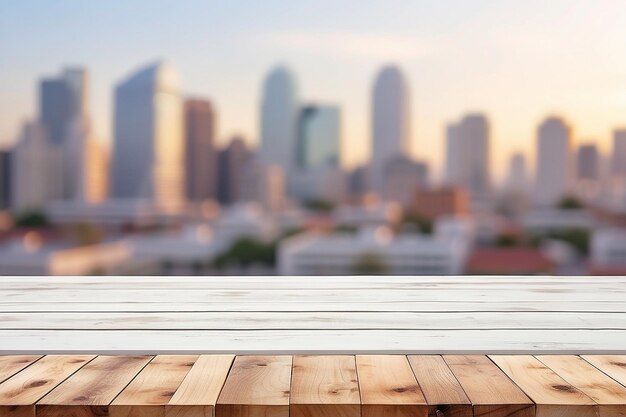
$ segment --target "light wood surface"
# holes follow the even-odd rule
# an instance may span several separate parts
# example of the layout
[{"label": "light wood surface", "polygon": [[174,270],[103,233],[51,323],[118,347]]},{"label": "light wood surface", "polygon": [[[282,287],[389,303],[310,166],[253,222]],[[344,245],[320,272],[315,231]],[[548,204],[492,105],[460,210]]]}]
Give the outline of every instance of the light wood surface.
[{"label": "light wood surface", "polygon": [[534,404],[498,367],[485,356],[477,355],[472,356],[464,355],[448,355],[443,358],[459,382],[473,405],[474,415],[494,417],[531,417],[535,415]]},{"label": "light wood surface", "polygon": [[570,355],[542,355],[536,357],[561,377],[576,388],[591,398],[598,405],[600,417],[607,416],[626,417],[626,388],[578,356]]},{"label": "light wood surface", "polygon": [[581,357],[617,381],[626,386],[626,354],[624,355],[582,355]]},{"label": "light wood surface", "polygon": [[36,361],[41,358],[41,355],[18,355],[10,356],[4,355],[0,357],[0,382],[4,381],[12,376],[16,373],[30,365]]},{"label": "light wood surface", "polygon": [[598,411],[593,400],[570,384],[537,359],[529,355],[507,356],[497,356],[489,356],[536,404],[536,415],[540,417],[566,416],[573,417],[592,417],[597,415]]},{"label": "light wood surface", "polygon": [[626,277],[469,277],[384,277],[3,277],[0,291],[0,354],[147,354],[254,354],[258,355],[299,354],[517,354],[521,353],[556,354],[623,354],[626,336]]},{"label": "light wood surface", "polygon": [[293,366],[291,404],[291,417],[360,417],[361,406],[357,376],[355,357],[347,355],[325,356],[312,356],[301,355],[293,357]]},{"label": "light wood surface", "polygon": [[417,382],[406,357],[402,355],[357,355],[356,363],[363,417],[426,417],[428,413],[428,408],[423,394]]},{"label": "light wood surface", "polygon": [[150,362],[115,399],[109,408],[110,417],[128,417],[165,416],[165,408],[196,361],[197,356],[183,355],[159,355]]},{"label": "light wood surface", "polygon": [[237,356],[235,360],[218,399],[215,411],[217,417],[289,417],[289,406],[292,360],[291,356]]},{"label": "light wood surface", "polygon": [[50,417],[58,417],[71,416],[82,417],[99,416],[103,414],[108,414],[108,406],[113,400],[153,358],[149,356],[99,356],[84,366],[40,400],[36,406],[37,416]]},{"label": "light wood surface", "polygon": [[448,366],[440,355],[410,355],[408,358],[413,371],[429,405],[429,416],[438,417],[438,413],[442,413],[448,417],[472,417],[473,413],[471,403],[460,384]]}]

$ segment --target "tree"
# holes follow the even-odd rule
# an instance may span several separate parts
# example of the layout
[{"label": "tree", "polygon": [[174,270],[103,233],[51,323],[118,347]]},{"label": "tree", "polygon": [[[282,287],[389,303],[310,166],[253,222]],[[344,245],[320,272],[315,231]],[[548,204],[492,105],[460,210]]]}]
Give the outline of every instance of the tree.
[{"label": "tree", "polygon": [[17,227],[34,228],[41,228],[49,226],[50,224],[49,220],[46,215],[42,211],[35,209],[30,209],[19,213],[15,215],[15,224]]},{"label": "tree", "polygon": [[424,218],[424,217],[414,213],[405,213],[402,223],[404,225],[408,225],[416,227],[421,233],[426,234],[432,234],[433,230],[433,224],[431,220]]},{"label": "tree", "polygon": [[354,273],[358,275],[384,275],[388,272],[388,268],[383,258],[379,254],[370,252],[360,255],[356,260],[352,268]]},{"label": "tree", "polygon": [[583,204],[580,200],[573,196],[565,196],[558,202],[557,207],[557,208],[567,210],[575,210],[584,208]]},{"label": "tree", "polygon": [[304,202],[304,207],[308,209],[313,211],[324,212],[329,212],[333,210],[334,206],[332,202],[326,200],[318,199],[312,199]]},{"label": "tree", "polygon": [[265,243],[250,237],[244,237],[235,241],[228,250],[217,256],[212,263],[218,268],[222,268],[228,265],[236,264],[242,266],[249,266],[255,264],[263,264],[269,266],[275,266],[277,242]]}]

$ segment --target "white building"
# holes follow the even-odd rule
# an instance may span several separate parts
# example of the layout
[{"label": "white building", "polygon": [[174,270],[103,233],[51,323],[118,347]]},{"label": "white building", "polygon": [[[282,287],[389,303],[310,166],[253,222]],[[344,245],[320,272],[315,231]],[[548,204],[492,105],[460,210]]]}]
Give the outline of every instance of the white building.
[{"label": "white building", "polygon": [[336,225],[357,227],[368,226],[375,226],[394,225],[399,223],[402,217],[402,208],[400,204],[396,202],[367,201],[363,204],[352,206],[342,206],[337,208],[333,213],[333,220]]},{"label": "white building", "polygon": [[183,163],[184,159],[183,116],[178,74],[171,65],[164,63],[156,63],[138,71],[118,85],[115,92],[115,127],[111,174],[111,196],[115,198],[130,199],[134,198],[151,200],[160,207],[169,212],[177,212],[184,202],[184,176]]},{"label": "white building", "polygon": [[522,218],[522,223],[525,228],[533,232],[544,232],[567,229],[586,229],[590,230],[598,226],[597,222],[587,210],[581,209],[538,208],[530,211]]},{"label": "white building", "polygon": [[93,203],[82,201],[53,201],[46,206],[46,213],[54,224],[67,225],[86,223],[100,226],[119,227],[131,225],[136,226],[145,226],[159,224],[175,218],[159,209],[152,201],[135,199],[110,199],[99,203]]},{"label": "white building", "polygon": [[446,184],[460,186],[467,190],[474,204],[485,203],[489,198],[491,189],[490,176],[490,127],[487,118],[481,114],[469,114],[456,124],[450,124],[447,129],[446,170]]},{"label": "white building", "polygon": [[286,181],[285,172],[279,165],[266,165],[260,161],[256,160],[251,160],[243,168],[241,174],[239,188],[239,202],[246,203],[256,203],[260,205],[265,209],[269,211],[277,211],[285,207]]},{"label": "white building", "polygon": [[296,166],[296,130],[298,110],[296,84],[290,72],[285,67],[277,67],[270,72],[265,80],[263,87],[260,117],[260,128],[261,134],[259,159],[266,165],[275,165],[281,167],[287,174]]},{"label": "white building", "polygon": [[231,242],[243,237],[249,237],[261,240],[268,241],[273,239],[278,235],[279,231],[276,223],[272,217],[257,204],[250,203],[248,204],[238,204],[231,207],[221,213],[214,223],[213,227],[215,238],[222,241]]},{"label": "white building", "polygon": [[120,268],[124,268],[132,263],[132,253],[130,245],[126,241],[93,245],[81,247],[69,247],[61,245],[42,245],[38,239],[35,232],[31,232],[25,235],[23,241],[14,241],[0,249],[0,275],[85,275],[118,272]]},{"label": "white building", "polygon": [[590,256],[592,264],[596,267],[626,267],[626,230],[615,228],[608,228],[604,229],[599,229],[595,230],[592,236],[590,248],[591,252]]},{"label": "white building", "polygon": [[552,206],[571,191],[573,172],[571,150],[571,129],[561,118],[549,117],[538,127],[537,148],[537,161],[534,202],[539,206]]},{"label": "white building", "polygon": [[12,205],[15,210],[43,208],[50,201],[61,199],[63,195],[63,156],[61,150],[56,147],[49,142],[42,126],[36,123],[28,123],[23,127],[23,132],[13,151],[13,160],[11,165],[12,173],[11,177],[13,182],[11,189],[13,190]]},{"label": "white building", "polygon": [[371,180],[374,191],[381,193],[384,187],[383,178],[385,166],[391,158],[399,156],[406,156],[410,155],[411,128],[410,90],[406,78],[399,68],[392,66],[383,68],[377,75],[373,89],[372,114],[372,146],[371,169]]},{"label": "white building", "polygon": [[282,275],[347,275],[379,273],[393,275],[452,275],[461,273],[468,251],[468,242],[463,238],[453,238],[412,234],[393,235],[388,228],[379,226],[361,229],[357,234],[341,234],[321,235],[310,233],[301,234],[281,241],[278,253],[278,273]]}]

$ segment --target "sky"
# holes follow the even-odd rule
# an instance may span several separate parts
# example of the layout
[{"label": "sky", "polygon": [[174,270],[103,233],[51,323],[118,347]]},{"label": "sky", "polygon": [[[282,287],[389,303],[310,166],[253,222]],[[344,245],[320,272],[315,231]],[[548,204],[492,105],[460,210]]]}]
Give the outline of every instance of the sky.
[{"label": "sky", "polygon": [[218,143],[223,144],[234,134],[242,134],[253,144],[257,142],[261,84],[266,73],[278,63],[288,66],[296,78],[301,102],[338,104],[342,110],[343,163],[350,167],[367,159],[370,151],[371,103],[372,84],[379,68],[391,62],[402,68],[411,86],[412,155],[429,162],[436,172],[441,171],[445,145],[445,126],[469,112],[485,112],[491,124],[492,171],[501,178],[513,152],[524,152],[533,166],[537,124],[548,115],[562,115],[573,127],[575,144],[597,142],[604,153],[610,152],[612,130],[626,125],[626,1],[528,0],[405,0],[318,0],[182,1],[148,0],[118,1],[24,0],[0,2],[0,146],[9,146],[17,139],[22,122],[37,116],[37,82],[43,77],[56,75],[64,66],[77,65],[88,68],[91,79],[91,110],[96,133],[105,143],[111,140],[113,86],[135,70],[160,58],[169,61],[179,70],[185,95],[210,98],[218,111]]}]

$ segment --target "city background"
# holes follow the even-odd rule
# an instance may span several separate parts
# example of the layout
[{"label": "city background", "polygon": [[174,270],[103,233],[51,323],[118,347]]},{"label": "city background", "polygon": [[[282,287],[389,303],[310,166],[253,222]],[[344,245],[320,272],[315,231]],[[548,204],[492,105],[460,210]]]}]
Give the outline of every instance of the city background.
[{"label": "city background", "polygon": [[163,1],[104,4],[65,1],[2,3],[0,15],[0,275],[150,274],[155,275],[388,275],[521,274],[626,275],[626,29],[626,4],[616,1],[499,2],[450,0],[441,2],[318,2],[314,5],[285,2],[213,4]]}]

